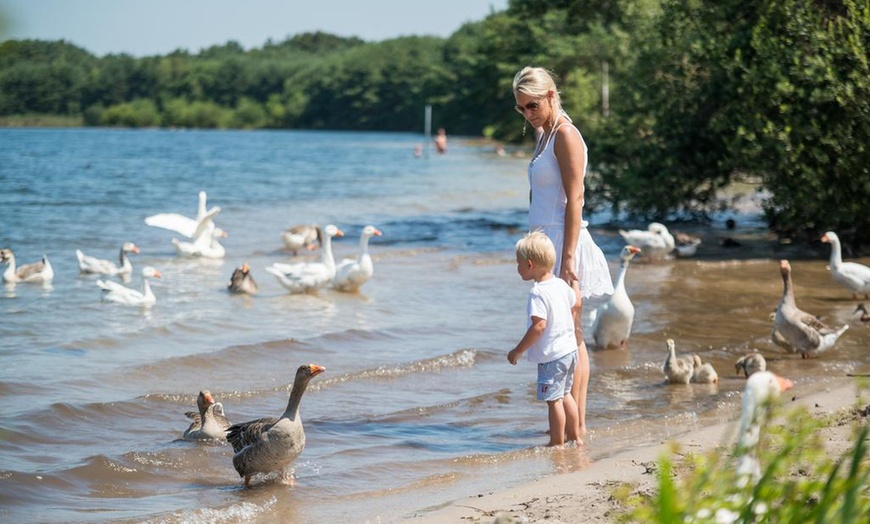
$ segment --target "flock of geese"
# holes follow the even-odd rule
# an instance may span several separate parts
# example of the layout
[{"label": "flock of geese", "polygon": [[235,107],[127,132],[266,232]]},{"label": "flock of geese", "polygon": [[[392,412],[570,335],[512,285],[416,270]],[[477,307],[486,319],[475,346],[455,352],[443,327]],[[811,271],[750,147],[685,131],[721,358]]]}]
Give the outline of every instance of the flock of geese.
[{"label": "flock of geese", "polygon": [[[329,224],[322,229],[315,225],[297,225],[282,232],[281,239],[286,248],[296,256],[300,250],[308,251],[322,247],[321,257],[315,261],[292,263],[274,263],[265,269],[290,293],[310,293],[328,287],[345,292],[356,292],[373,276],[374,266],[368,250],[369,238],[383,235],[375,226],[369,225],[363,229],[360,239],[360,254],[355,258],[347,258],[336,264],[331,245],[332,237],[345,235],[337,226]],[[219,240],[227,237],[227,232],[216,225],[214,220],[221,210],[218,206],[207,208],[207,193],[201,190],[196,214],[194,218],[175,213],[161,213],[149,216],[144,220],[147,225],[171,231],[184,238],[173,237],[171,242],[180,257],[223,259],[226,255],[226,250]],[[102,300],[131,306],[150,307],[157,303],[157,298],[150,287],[150,279],[162,277],[158,270],[149,266],[142,269],[142,290],[123,285],[130,282],[133,269],[129,254],[139,253],[139,249],[133,242],[126,242],[121,247],[118,262],[88,256],[77,248],[76,253],[80,273],[119,278],[123,283],[105,279],[96,280],[96,284],[102,291]],[[18,266],[12,249],[0,249],[0,262],[8,265],[1,277],[6,284],[28,283],[49,284],[54,278],[54,270],[47,256],[36,262]],[[251,273],[251,267],[246,263],[234,270],[227,288],[231,293],[257,294],[259,287]]]},{"label": "flock of geese", "polygon": [[[627,244],[620,253],[620,265],[613,293],[609,300],[594,312],[592,334],[595,347],[601,349],[626,349],[634,318],[634,307],[625,288],[625,277],[630,261],[639,253],[652,260],[662,260],[679,249],[680,244],[662,223],[651,223],[646,230],[619,231]],[[773,342],[790,353],[799,354],[804,358],[812,358],[832,348],[840,337],[850,328],[848,324],[835,328],[824,323],[816,316],[797,308],[793,287],[791,266],[787,260],[781,260],[780,267],[783,289],[782,297],[772,317],[774,327],[771,336]],[[820,238],[831,245],[830,268],[833,279],[847,289],[856,299],[861,295],[870,298],[870,267],[854,262],[843,262],[840,242],[836,233],[829,231]],[[667,354],[663,369],[667,382],[676,384],[703,383],[718,383],[718,374],[710,363],[705,363],[696,355],[677,357],[674,341],[669,339],[667,343]],[[767,368],[764,358],[760,353],[755,352],[741,357],[735,364],[736,371],[748,377]],[[700,241],[684,235],[683,245],[692,248],[677,256],[692,256]],[[870,315],[863,303],[854,312],[862,312],[861,321],[870,321]]]},{"label": "flock of geese", "polygon": [[[279,417],[266,417],[238,424],[230,424],[221,404],[207,391],[201,391],[197,398],[198,412],[186,413],[193,420],[183,435],[184,440],[225,440],[234,447],[233,465],[247,487],[255,474],[278,472],[282,480],[291,481],[289,467],[305,446],[305,434],[299,414],[300,401],[311,379],[326,370],[321,365],[307,364],[298,368],[286,409]],[[360,235],[360,256],[336,264],[332,251],[332,239],[344,233],[331,223],[323,228],[312,225],[295,226],[282,232],[281,239],[287,249],[294,253],[321,248],[321,255],[318,261],[293,263],[274,263],[265,269],[290,293],[309,293],[329,286],[340,291],[356,291],[373,275],[373,266],[368,250],[369,238],[382,234],[375,226],[366,226]],[[693,256],[701,240],[686,236],[675,238],[661,223],[651,223],[647,230],[620,231],[627,244],[621,251],[620,264],[613,295],[595,313],[592,332],[596,347],[626,349],[634,317],[634,309],[625,287],[625,276],[631,260],[638,254],[653,260],[662,260],[676,250],[678,256]],[[782,259],[780,266],[784,292],[774,315],[773,342],[788,351],[809,359],[829,350],[850,326],[833,328],[796,306],[790,264]],[[177,254],[188,257],[223,258],[227,253],[219,241],[228,234],[214,223],[220,207],[208,209],[205,191],[200,193],[196,218],[189,218],[175,213],[163,213],[146,217],[145,224],[173,231],[185,239],[172,238]],[[757,437],[760,401],[789,388],[791,383],[767,371],[763,355],[756,352],[741,356],[734,368],[749,379],[745,390],[739,446],[750,450]],[[717,371],[697,355],[677,357],[674,339],[667,339],[667,358],[662,366],[668,383],[718,383]],[[870,267],[852,262],[843,262],[839,240],[835,232],[826,232],[821,241],[831,244],[830,269],[834,280],[848,289],[854,296],[870,296]],[[108,279],[96,280],[105,300],[131,305],[150,306],[157,302],[148,280],[160,277],[160,272],[151,266],[142,269],[143,287],[140,292]],[[128,255],[140,252],[135,244],[128,242],[121,246],[118,263],[75,252],[81,274],[97,274],[129,281],[133,268]],[[0,249],[0,262],[8,264],[2,279],[7,283],[48,283],[54,278],[54,271],[47,257],[36,263],[17,266],[12,249]],[[245,264],[233,272],[228,288],[231,292],[254,294],[259,289]],[[756,477],[758,467],[745,452],[746,462],[737,465]],[[861,304],[856,311],[863,310],[862,320],[870,320],[870,314]]]}]

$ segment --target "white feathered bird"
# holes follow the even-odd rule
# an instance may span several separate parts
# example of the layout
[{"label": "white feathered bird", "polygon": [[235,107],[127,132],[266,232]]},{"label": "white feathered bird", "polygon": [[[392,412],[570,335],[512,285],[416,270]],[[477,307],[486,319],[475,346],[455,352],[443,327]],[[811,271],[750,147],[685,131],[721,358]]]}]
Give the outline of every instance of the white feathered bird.
[{"label": "white feathered bird", "polygon": [[149,307],[156,303],[156,297],[150,287],[150,278],[161,278],[160,272],[151,266],[143,268],[142,273],[143,282],[141,291],[129,288],[119,283],[112,281],[97,280],[95,284],[103,290],[103,300],[117,303],[125,305]]},{"label": "white feathered bird", "polygon": [[3,274],[3,278],[4,282],[12,284],[20,282],[31,283],[39,283],[48,284],[53,280],[54,274],[53,268],[46,254],[39,262],[16,266],[16,261],[15,256],[12,250],[8,248],[0,249],[0,263],[7,263],[8,267]]},{"label": "white feathered bird", "polygon": [[616,348],[621,349],[626,349],[633,322],[635,310],[625,288],[625,278],[630,261],[641,250],[637,247],[629,245],[623,248],[620,255],[620,266],[614,291],[608,300],[598,310],[595,316],[593,331],[594,342],[597,347],[604,349]]},{"label": "white feathered bird", "polygon": [[631,231],[619,230],[620,234],[628,245],[632,245],[640,248],[644,256],[648,257],[655,260],[664,258],[674,250],[675,246],[675,240],[668,230],[663,224],[657,222],[653,222],[648,225],[647,230],[629,230]]},{"label": "white feathered bird", "polygon": [[343,260],[336,267],[336,273],[333,279],[333,287],[338,290],[349,292],[357,291],[361,286],[371,278],[374,272],[373,263],[368,250],[369,239],[373,236],[381,236],[382,232],[372,225],[366,225],[360,236],[360,253],[356,259],[348,258]]},{"label": "white feathered bird", "polygon": [[191,257],[198,257],[216,259],[225,257],[226,252],[224,247],[220,244],[215,235],[216,227],[212,219],[220,212],[221,208],[217,206],[209,210],[199,221],[190,242],[180,240],[173,238],[172,243],[176,248],[177,252],[180,256]]},{"label": "white feathered bird", "polygon": [[303,293],[316,291],[331,283],[336,273],[336,268],[332,248],[332,238],[336,236],[343,236],[343,232],[334,225],[330,224],[324,228],[323,245],[320,260],[316,262],[290,264],[282,263],[275,263],[264,269],[276,277],[277,281],[291,293]]},{"label": "white feathered bird", "polygon": [[756,451],[760,438],[761,427],[766,423],[769,416],[771,404],[782,392],[789,389],[794,385],[791,381],[768,371],[760,371],[750,376],[747,380],[743,394],[738,439],[736,446],[738,482],[742,487],[751,482],[756,482],[760,477],[760,466]]},{"label": "white feathered bird", "polygon": [[102,274],[110,276],[117,276],[126,277],[131,275],[133,268],[127,253],[140,253],[139,249],[133,242],[126,242],[121,246],[118,265],[112,261],[91,256],[85,255],[81,250],[77,249],[76,252],[80,273],[87,274]]},{"label": "white feathered bird", "polygon": [[835,281],[847,288],[853,294],[853,298],[858,298],[858,295],[863,294],[865,298],[870,298],[870,267],[859,263],[842,261],[841,246],[838,236],[833,231],[828,231],[821,238],[822,242],[831,243],[830,268],[831,274]]}]

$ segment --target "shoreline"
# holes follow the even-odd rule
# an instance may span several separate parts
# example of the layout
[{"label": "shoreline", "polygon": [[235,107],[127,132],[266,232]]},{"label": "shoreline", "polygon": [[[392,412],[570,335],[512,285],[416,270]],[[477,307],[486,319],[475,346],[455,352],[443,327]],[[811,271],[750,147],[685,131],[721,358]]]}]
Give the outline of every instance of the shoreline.
[{"label": "shoreline", "polygon": [[[437,508],[418,509],[401,520],[424,524],[447,523],[532,523],[539,522],[571,524],[616,522],[618,514],[624,509],[612,496],[615,488],[630,485],[632,493],[657,491],[657,469],[660,458],[676,443],[680,449],[702,453],[734,444],[739,407],[728,421],[687,431],[675,437],[632,449],[618,451],[608,456],[592,457],[582,470],[568,473],[557,473],[517,486],[470,495],[466,498],[449,501]],[[803,393],[795,388],[778,401],[785,413],[799,407],[805,407],[814,418],[828,417],[866,401],[853,377],[834,378],[822,391]],[[853,443],[852,423],[823,427],[826,445],[830,454],[838,456],[851,448]]]}]

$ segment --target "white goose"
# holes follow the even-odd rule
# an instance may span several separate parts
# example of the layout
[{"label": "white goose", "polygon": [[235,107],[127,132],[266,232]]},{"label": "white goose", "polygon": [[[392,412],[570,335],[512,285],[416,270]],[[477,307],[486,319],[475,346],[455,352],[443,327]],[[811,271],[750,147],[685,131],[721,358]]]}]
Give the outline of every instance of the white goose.
[{"label": "white goose", "polygon": [[627,349],[627,341],[630,335],[635,309],[625,289],[625,276],[631,259],[642,250],[629,244],[623,248],[620,257],[620,267],[613,295],[599,308],[595,318],[593,333],[595,344],[598,348],[607,349],[614,348]]},{"label": "white goose", "polygon": [[[198,226],[198,224],[208,212],[207,207],[207,195],[205,191],[200,191],[198,197],[198,204],[196,218],[191,218],[175,213],[162,213],[149,216],[145,218],[145,223],[150,226],[166,229],[175,232],[188,238],[192,238]],[[227,235],[225,231],[216,227],[213,234],[217,237],[225,238]]]},{"label": "white goose", "polygon": [[238,473],[244,480],[245,487],[249,487],[251,477],[258,473],[279,472],[282,480],[287,481],[291,480],[288,468],[305,447],[305,434],[299,411],[300,402],[310,380],[315,376],[325,371],[324,367],[313,364],[299,366],[296,373],[291,393],[284,413],[278,418],[268,417],[237,424],[228,428],[226,438],[234,449],[233,464]]},{"label": "white goose", "polygon": [[297,225],[287,229],[281,233],[281,239],[287,249],[291,250],[295,256],[300,249],[313,250],[322,245],[323,237],[322,229],[314,224],[309,225],[304,224]]},{"label": "white goose", "polygon": [[740,422],[740,427],[736,447],[738,483],[741,487],[745,487],[749,482],[756,482],[760,477],[760,467],[756,454],[756,449],[759,442],[761,428],[768,420],[771,404],[782,392],[791,388],[793,384],[790,380],[780,377],[769,371],[761,371],[749,376],[743,394]]},{"label": "white goose", "polygon": [[865,299],[870,297],[870,267],[865,265],[853,262],[842,262],[841,245],[838,236],[833,231],[828,231],[821,238],[822,242],[831,243],[830,268],[833,279],[844,286],[853,294],[853,298],[857,299],[859,294],[863,294]]},{"label": "white goose", "polygon": [[631,231],[620,230],[619,232],[627,244],[641,248],[643,255],[653,260],[662,259],[674,250],[675,246],[675,239],[669,232],[666,226],[660,223],[653,222],[648,225],[647,230],[629,230]]},{"label": "white goose", "polygon": [[800,352],[803,358],[811,358],[833,347],[839,337],[849,328],[847,324],[836,330],[828,326],[812,315],[801,310],[796,306],[791,275],[791,267],[787,260],[781,260],[781,273],[783,281],[783,294],[780,302],[776,310],[775,327],[771,337],[776,343],[778,337],[789,346],[793,352]]},{"label": "white goose", "polygon": [[133,267],[126,253],[140,253],[139,249],[133,242],[125,242],[121,248],[119,258],[120,265],[116,265],[113,261],[101,259],[83,254],[81,250],[77,249],[76,252],[80,273],[87,274],[103,274],[111,276],[120,276],[125,277],[131,275]]},{"label": "white goose", "polygon": [[663,370],[666,376],[668,383],[677,384],[689,384],[693,376],[694,370],[694,362],[692,358],[686,357],[677,357],[675,351],[675,344],[673,339],[667,339],[668,355],[663,366]]},{"label": "white goose", "polygon": [[152,306],[156,303],[156,297],[150,287],[150,278],[161,278],[160,272],[154,268],[149,266],[142,269],[143,284],[142,285],[144,290],[140,291],[129,288],[119,283],[112,281],[97,280],[95,284],[103,290],[103,301],[115,302],[126,305],[147,307]]},{"label": "white goose", "polygon": [[368,252],[369,239],[373,236],[381,236],[382,232],[372,225],[366,225],[363,230],[360,237],[360,253],[357,259],[346,258],[336,268],[336,273],[333,279],[333,287],[341,291],[352,292],[356,291],[366,282],[372,277],[374,271],[371,257]]},{"label": "white goose", "polygon": [[298,263],[294,264],[274,263],[265,270],[274,275],[280,284],[286,288],[290,293],[303,293],[315,291],[329,284],[335,276],[336,268],[331,245],[332,238],[336,236],[343,236],[343,232],[334,225],[330,224],[324,228],[323,244],[321,256],[319,262]]},{"label": "white goose", "polygon": [[221,208],[216,206],[207,212],[199,221],[190,242],[178,240],[177,238],[172,238],[172,243],[180,256],[189,257],[198,257],[216,259],[224,258],[226,254],[225,248],[220,244],[215,235],[216,227],[212,219],[220,212]]},{"label": "white goose", "polygon": [[20,266],[16,266],[16,262],[14,254],[10,248],[0,249],[0,263],[5,263],[9,265],[3,274],[4,282],[12,284],[21,282],[32,283],[49,283],[53,280],[54,274],[53,268],[46,255],[44,255],[41,261]]}]

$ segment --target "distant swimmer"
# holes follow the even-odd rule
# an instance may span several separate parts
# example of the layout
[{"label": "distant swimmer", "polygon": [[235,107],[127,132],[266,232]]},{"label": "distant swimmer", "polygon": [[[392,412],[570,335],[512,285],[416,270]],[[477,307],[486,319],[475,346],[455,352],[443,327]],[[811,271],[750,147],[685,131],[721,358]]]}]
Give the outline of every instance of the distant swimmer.
[{"label": "distant swimmer", "polygon": [[436,136],[434,140],[436,147],[437,153],[446,153],[447,149],[447,139],[446,130],[443,128],[439,128]]}]

